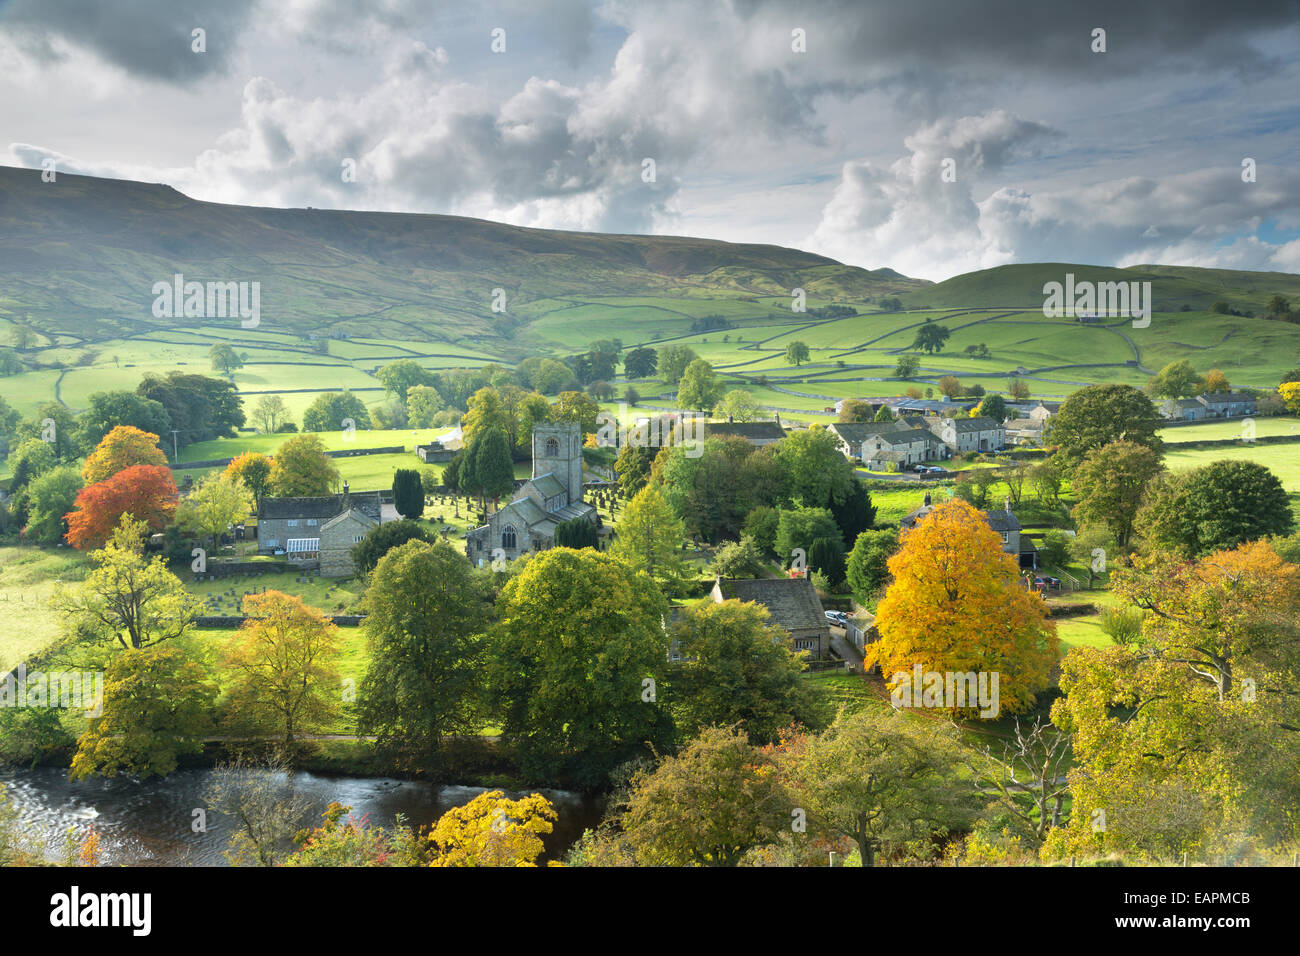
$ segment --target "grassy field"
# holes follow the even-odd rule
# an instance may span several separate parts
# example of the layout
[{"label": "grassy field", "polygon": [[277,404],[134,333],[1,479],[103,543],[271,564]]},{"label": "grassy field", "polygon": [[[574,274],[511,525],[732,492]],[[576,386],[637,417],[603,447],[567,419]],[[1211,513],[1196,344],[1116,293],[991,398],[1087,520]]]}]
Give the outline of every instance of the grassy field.
[{"label": "grassy field", "polygon": [[1254,437],[1292,436],[1300,441],[1300,418],[1292,416],[1277,416],[1209,422],[1160,429],[1158,433],[1160,438],[1168,444],[1191,443],[1209,441],[1227,441],[1242,440],[1245,434],[1244,422],[1249,421],[1253,423]]},{"label": "grassy field", "polygon": [[69,548],[42,548],[3,546],[0,550],[0,606],[5,616],[5,627],[0,632],[0,673],[5,672],[55,640],[60,630],[59,620],[48,604],[58,581],[70,584],[83,579],[90,567],[84,555]]}]

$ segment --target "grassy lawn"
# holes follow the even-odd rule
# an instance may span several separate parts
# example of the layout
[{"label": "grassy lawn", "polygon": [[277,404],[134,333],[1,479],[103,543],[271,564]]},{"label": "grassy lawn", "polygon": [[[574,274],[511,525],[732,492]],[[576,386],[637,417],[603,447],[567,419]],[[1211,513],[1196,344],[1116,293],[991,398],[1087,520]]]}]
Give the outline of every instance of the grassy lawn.
[{"label": "grassy lawn", "polygon": [[48,646],[59,635],[59,623],[56,615],[48,604],[57,582],[71,583],[83,579],[90,567],[84,555],[69,548],[43,548],[0,546],[0,607],[5,608],[8,625],[0,634],[0,672],[4,672]]},{"label": "grassy lawn", "polygon": [[[1159,437],[1168,444],[1188,443],[1207,441],[1229,441],[1242,439],[1244,418],[1164,428],[1158,431]],[[1255,437],[1293,436],[1300,440],[1300,418],[1292,416],[1253,417]]]}]

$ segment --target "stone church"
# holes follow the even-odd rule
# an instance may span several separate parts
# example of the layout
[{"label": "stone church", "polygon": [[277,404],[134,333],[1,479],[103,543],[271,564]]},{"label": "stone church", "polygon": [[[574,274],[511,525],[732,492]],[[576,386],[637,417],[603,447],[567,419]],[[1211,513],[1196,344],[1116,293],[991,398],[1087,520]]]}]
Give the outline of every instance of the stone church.
[{"label": "stone church", "polygon": [[486,524],[473,529],[467,533],[467,554],[476,565],[490,563],[499,549],[506,559],[513,559],[525,553],[549,549],[554,546],[555,528],[561,523],[579,517],[596,524],[596,509],[583,501],[582,434],[576,421],[535,426],[532,438],[532,477],[516,489],[510,502],[489,516]]}]

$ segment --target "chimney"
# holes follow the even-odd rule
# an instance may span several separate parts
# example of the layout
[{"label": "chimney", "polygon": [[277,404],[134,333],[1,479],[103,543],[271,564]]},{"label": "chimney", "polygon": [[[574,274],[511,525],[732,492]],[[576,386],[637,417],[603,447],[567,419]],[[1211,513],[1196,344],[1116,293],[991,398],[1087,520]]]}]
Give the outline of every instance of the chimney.
[{"label": "chimney", "polygon": [[1004,510],[1009,513],[1011,512],[1011,504],[1009,496],[1004,499]]},{"label": "chimney", "polygon": [[775,423],[779,426],[781,422],[779,413],[775,413]]},{"label": "chimney", "polygon": [[347,510],[350,498],[349,489],[349,482],[345,480],[342,486],[342,502],[343,510]]}]

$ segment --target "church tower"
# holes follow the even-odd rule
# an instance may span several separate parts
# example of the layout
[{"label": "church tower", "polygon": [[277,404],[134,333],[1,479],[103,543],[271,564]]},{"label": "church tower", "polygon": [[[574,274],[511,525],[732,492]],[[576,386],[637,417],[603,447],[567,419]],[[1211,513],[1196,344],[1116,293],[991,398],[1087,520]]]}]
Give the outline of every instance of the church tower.
[{"label": "church tower", "polygon": [[532,456],[533,461],[532,474],[533,479],[549,473],[554,475],[567,490],[569,504],[577,504],[583,501],[582,474],[582,438],[579,424],[575,422],[563,422],[534,426]]}]

